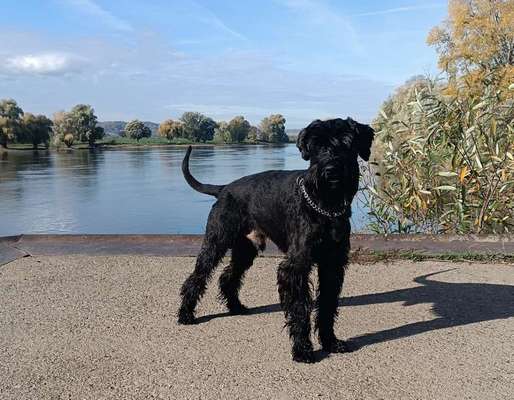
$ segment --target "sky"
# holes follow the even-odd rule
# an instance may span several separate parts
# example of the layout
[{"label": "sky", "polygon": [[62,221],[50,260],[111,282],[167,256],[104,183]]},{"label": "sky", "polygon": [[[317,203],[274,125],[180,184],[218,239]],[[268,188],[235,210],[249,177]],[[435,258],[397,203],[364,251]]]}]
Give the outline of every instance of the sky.
[{"label": "sky", "polygon": [[147,120],[158,122],[168,118],[178,118],[184,111],[199,111],[217,120],[228,120],[237,115],[243,115],[254,125],[270,113],[282,113],[286,118],[288,128],[301,128],[314,119],[350,116],[361,122],[370,122],[377,113],[380,105],[394,89],[413,75],[438,73],[436,52],[425,44],[430,29],[444,20],[447,13],[446,0],[357,1],[307,0],[1,0],[0,10],[0,98],[14,98],[25,111],[50,115],[59,110],[66,110],[79,103],[92,104],[100,120]]}]

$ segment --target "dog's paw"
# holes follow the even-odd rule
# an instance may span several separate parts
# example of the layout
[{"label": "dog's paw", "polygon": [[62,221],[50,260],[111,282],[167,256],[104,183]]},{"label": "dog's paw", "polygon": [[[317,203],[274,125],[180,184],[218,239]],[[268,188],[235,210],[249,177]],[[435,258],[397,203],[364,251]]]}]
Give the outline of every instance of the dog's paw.
[{"label": "dog's paw", "polygon": [[344,353],[351,352],[352,350],[348,343],[342,340],[336,339],[334,339],[330,344],[324,345],[322,346],[323,350],[329,353]]},{"label": "dog's paw", "polygon": [[312,345],[311,343],[305,343],[293,345],[292,354],[294,361],[304,363],[313,363],[316,361]]},{"label": "dog's paw", "polygon": [[293,352],[293,361],[303,363],[315,363],[315,356],[313,351],[311,350],[312,351]]},{"label": "dog's paw", "polygon": [[250,313],[249,308],[242,304],[237,304],[239,305],[233,305],[229,307],[229,313],[232,315],[247,315]]},{"label": "dog's paw", "polygon": [[185,325],[190,325],[195,324],[196,321],[193,313],[185,312],[180,311],[178,315],[178,324]]}]

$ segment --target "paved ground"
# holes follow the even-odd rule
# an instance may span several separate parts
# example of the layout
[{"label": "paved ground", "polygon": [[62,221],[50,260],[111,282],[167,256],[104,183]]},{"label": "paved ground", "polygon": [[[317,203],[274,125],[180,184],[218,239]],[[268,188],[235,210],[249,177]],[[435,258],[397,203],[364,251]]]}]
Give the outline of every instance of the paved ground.
[{"label": "paved ground", "polygon": [[300,365],[291,362],[288,338],[283,323],[275,287],[276,258],[260,258],[248,275],[242,294],[245,303],[253,308],[253,315],[241,317],[226,316],[222,307],[217,303],[215,285],[211,286],[199,310],[200,324],[191,328],[175,325],[179,285],[192,268],[194,258],[119,256],[38,256],[19,259],[0,267],[0,298],[4,301],[0,311],[0,399],[9,399],[304,399],[511,399],[514,392],[514,266],[436,262],[413,263],[404,261],[387,264],[352,265],[348,273],[337,331],[339,337],[350,338],[360,349],[350,354],[331,356],[318,352],[319,362],[313,365]]}]

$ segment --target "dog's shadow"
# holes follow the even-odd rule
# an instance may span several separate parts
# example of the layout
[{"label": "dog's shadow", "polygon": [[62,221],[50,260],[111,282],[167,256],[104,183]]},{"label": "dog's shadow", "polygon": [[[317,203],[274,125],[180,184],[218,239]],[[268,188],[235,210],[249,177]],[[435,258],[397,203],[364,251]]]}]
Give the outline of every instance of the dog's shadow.
[{"label": "dog's shadow", "polygon": [[[346,297],[339,300],[339,306],[347,307],[399,302],[403,302],[404,306],[420,304],[433,304],[432,309],[435,319],[415,322],[401,326],[376,332],[371,332],[352,338],[348,342],[352,350],[356,350],[365,346],[412,336],[430,331],[481,322],[514,317],[514,286],[510,285],[481,283],[452,283],[433,280],[427,278],[445,272],[449,270],[426,274],[413,279],[419,286],[386,292]],[[272,304],[249,309],[249,315],[278,312],[282,310],[279,304]],[[198,324],[217,318],[228,316],[228,312],[198,317]]]}]

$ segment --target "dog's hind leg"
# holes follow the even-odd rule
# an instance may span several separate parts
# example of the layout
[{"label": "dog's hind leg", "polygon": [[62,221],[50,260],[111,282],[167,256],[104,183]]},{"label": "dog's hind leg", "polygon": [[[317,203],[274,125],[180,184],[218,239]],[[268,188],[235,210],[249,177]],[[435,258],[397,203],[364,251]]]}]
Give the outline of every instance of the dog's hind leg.
[{"label": "dog's hind leg", "polygon": [[231,314],[246,314],[248,310],[240,301],[238,296],[239,292],[245,272],[250,268],[257,254],[257,249],[253,242],[242,235],[237,241],[233,247],[231,260],[229,265],[225,268],[219,280],[220,293],[219,297],[227,306]]},{"label": "dog's hind leg", "polygon": [[197,304],[204,293],[212,273],[228,249],[234,242],[236,229],[230,229],[230,216],[223,215],[222,211],[216,203],[212,209],[208,219],[205,237],[199,254],[197,258],[195,268],[193,272],[186,280],[183,284],[180,292],[182,299],[181,305],[178,314],[178,322],[181,324],[191,324],[195,322],[194,313]]},{"label": "dog's hind leg", "polygon": [[309,256],[302,252],[298,253],[289,251],[286,259],[280,263],[277,275],[277,279],[280,301],[286,317],[286,324],[289,330],[289,334],[293,343],[292,350],[293,360],[300,362],[310,363],[315,362],[312,343],[310,337],[310,319],[312,304],[309,277],[312,266],[312,262]]},{"label": "dog's hind leg", "polygon": [[347,261],[345,253],[339,251],[340,254],[332,257],[327,257],[325,260],[318,263],[318,276],[319,284],[317,294],[315,323],[321,345],[324,351],[332,353],[341,353],[349,350],[345,342],[336,338],[334,331],[334,324],[337,314],[339,297],[344,281],[345,268]]}]

